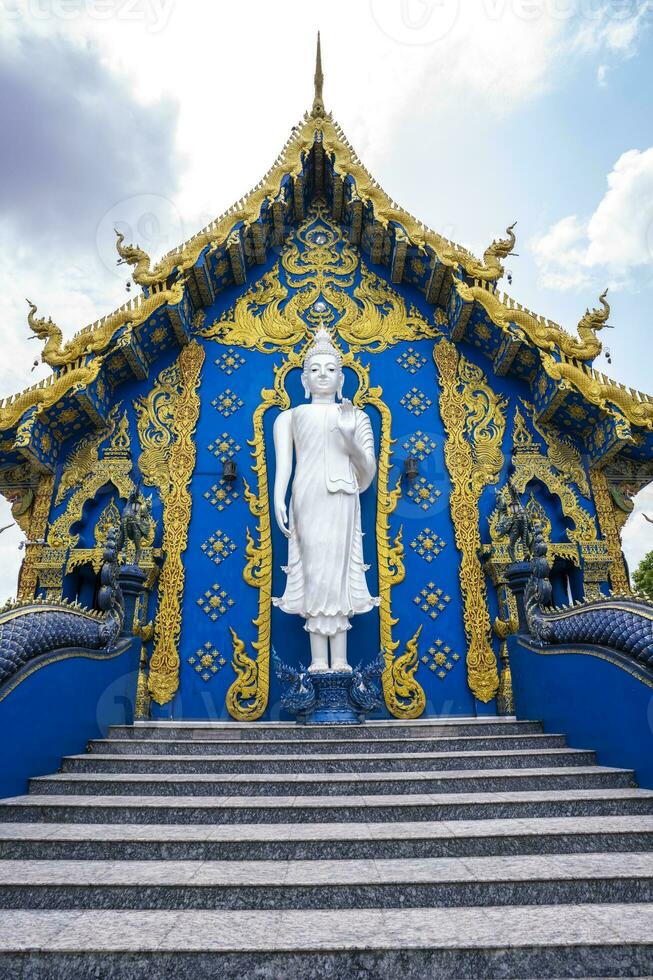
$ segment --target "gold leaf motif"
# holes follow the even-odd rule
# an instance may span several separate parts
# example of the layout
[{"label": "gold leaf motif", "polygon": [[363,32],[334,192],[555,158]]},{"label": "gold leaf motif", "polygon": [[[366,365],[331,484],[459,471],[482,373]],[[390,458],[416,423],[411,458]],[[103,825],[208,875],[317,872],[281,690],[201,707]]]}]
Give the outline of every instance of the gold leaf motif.
[{"label": "gold leaf motif", "polygon": [[[407,309],[403,297],[379,277],[368,269],[356,250],[344,238],[340,229],[329,220],[324,203],[317,202],[291,242],[286,245],[281,261],[293,293],[280,281],[279,263],[236,301],[233,307],[208,326],[199,330],[199,336],[222,343],[265,351],[290,350],[304,339],[308,321],[316,325],[324,324],[337,317],[336,332],[349,346],[351,351],[367,350],[378,352],[401,340],[415,340],[440,336],[440,331],[415,308]],[[351,295],[347,290],[354,284],[354,274],[360,265],[360,281]]]},{"label": "gold leaf motif", "polygon": [[[395,717],[408,719],[418,717],[423,713],[426,703],[424,691],[414,677],[419,666],[418,653],[418,643],[422,628],[421,624],[407,643],[404,653],[396,657],[389,650],[383,650],[386,666],[382,676],[382,685],[387,707]],[[394,643],[395,650],[399,643]]]},{"label": "gold leaf motif", "polygon": [[247,654],[244,641],[240,639],[233,628],[229,627],[232,638],[233,652],[232,666],[236,674],[236,679],[229,688],[226,695],[226,705],[230,715],[237,720],[256,720],[263,712],[267,703],[267,694],[262,709],[260,709],[261,699],[260,694],[262,687],[259,674],[260,662],[252,658]]}]

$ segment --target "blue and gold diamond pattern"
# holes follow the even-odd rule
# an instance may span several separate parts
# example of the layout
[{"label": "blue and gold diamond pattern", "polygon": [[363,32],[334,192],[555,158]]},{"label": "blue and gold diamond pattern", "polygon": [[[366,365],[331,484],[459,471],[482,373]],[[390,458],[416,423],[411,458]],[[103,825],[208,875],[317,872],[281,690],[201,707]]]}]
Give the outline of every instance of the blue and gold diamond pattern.
[{"label": "blue and gold diamond pattern", "polygon": [[188,662],[201,677],[206,682],[216,675],[226,663],[225,659],[220,653],[210,642],[206,642],[196,653],[188,658]]},{"label": "blue and gold diamond pattern", "polygon": [[209,444],[208,449],[215,456],[223,463],[228,459],[231,459],[241,448],[228,433],[221,433],[223,434]]},{"label": "blue and gold diamond pattern", "polygon": [[454,651],[440,639],[437,639],[421,658],[422,663],[431,671],[437,675],[440,680],[444,680],[460,659],[460,655]]},{"label": "blue and gold diamond pattern", "polygon": [[421,391],[417,388],[413,387],[401,397],[400,403],[407,411],[416,416],[420,416],[432,405],[432,401]]},{"label": "blue and gold diamond pattern", "polygon": [[441,491],[437,489],[424,477],[417,477],[412,483],[406,495],[417,504],[421,509],[426,510],[433,505],[439,496],[441,496]]},{"label": "blue and gold diamond pattern", "polygon": [[429,582],[413,600],[416,605],[433,620],[445,609],[450,600],[449,596],[444,594],[442,589],[436,587],[433,582]]},{"label": "blue and gold diamond pattern", "polygon": [[245,364],[245,360],[238,351],[232,348],[228,348],[215,362],[217,366],[229,376]]},{"label": "blue and gold diamond pattern", "polygon": [[396,362],[409,373],[413,375],[427,363],[427,359],[422,354],[410,347],[396,358]]},{"label": "blue and gold diamond pattern", "polygon": [[218,396],[212,400],[211,404],[220,414],[227,418],[243,407],[243,401],[231,389],[227,388]]},{"label": "blue and gold diamond pattern", "polygon": [[416,457],[419,461],[424,461],[436,447],[436,443],[427,435],[420,430],[418,430],[408,438],[403,444],[403,448],[408,455]]},{"label": "blue and gold diamond pattern", "polygon": [[239,493],[235,488],[235,484],[220,479],[219,483],[213,485],[209,490],[204,492],[203,496],[214,506],[221,511],[239,497]]},{"label": "blue and gold diamond pattern", "polygon": [[424,528],[410,544],[410,547],[415,550],[417,554],[429,563],[440,554],[441,550],[445,547],[446,542],[440,538],[437,534],[428,528]]},{"label": "blue and gold diamond pattern", "polygon": [[226,558],[236,550],[236,546],[230,537],[220,530],[218,530],[211,535],[200,547],[208,557],[218,565]]},{"label": "blue and gold diamond pattern", "polygon": [[224,614],[234,605],[234,601],[230,598],[225,590],[215,583],[197,599],[197,603],[205,614],[213,621],[217,620],[219,616]]}]

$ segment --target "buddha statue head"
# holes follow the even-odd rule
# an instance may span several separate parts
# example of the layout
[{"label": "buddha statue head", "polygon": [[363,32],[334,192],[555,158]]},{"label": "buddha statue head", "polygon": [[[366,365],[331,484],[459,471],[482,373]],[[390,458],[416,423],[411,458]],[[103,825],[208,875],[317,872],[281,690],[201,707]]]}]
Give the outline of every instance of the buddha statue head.
[{"label": "buddha statue head", "polygon": [[344,380],[344,375],[342,371],[342,356],[334,345],[329,332],[322,326],[317,332],[313,342],[305,354],[301,378],[307,400],[316,395],[320,400],[333,400],[336,395],[341,399]]}]

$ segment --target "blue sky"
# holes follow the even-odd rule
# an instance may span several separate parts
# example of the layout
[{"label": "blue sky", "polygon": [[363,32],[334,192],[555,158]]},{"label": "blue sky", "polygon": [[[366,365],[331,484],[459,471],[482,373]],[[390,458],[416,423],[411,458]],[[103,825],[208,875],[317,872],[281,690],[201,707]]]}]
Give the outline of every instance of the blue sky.
[{"label": "blue sky", "polygon": [[[328,0],[242,0],[236,5],[196,0],[7,0],[0,8],[0,87],[9,94],[0,107],[0,124],[7,141],[0,160],[0,396],[16,391],[47,373],[42,364],[32,370],[39,346],[27,339],[26,295],[69,334],[125,301],[125,270],[116,268],[112,226],[117,223],[153,255],[169,250],[227,207],[257,182],[274,160],[293,125],[311,102],[315,30],[322,30],[326,101],[365,163],[391,195],[430,226],[478,253],[516,219],[519,256],[509,260],[514,298],[573,331],[584,310],[608,284],[614,329],[602,334],[613,361],[600,357],[595,366],[628,385],[652,391],[651,306],[653,295],[653,0]],[[631,565],[653,545],[653,528],[636,512],[623,535]],[[20,533],[14,529],[0,538],[5,577],[0,594],[13,593]],[[636,505],[653,513],[653,494],[644,490]]]}]

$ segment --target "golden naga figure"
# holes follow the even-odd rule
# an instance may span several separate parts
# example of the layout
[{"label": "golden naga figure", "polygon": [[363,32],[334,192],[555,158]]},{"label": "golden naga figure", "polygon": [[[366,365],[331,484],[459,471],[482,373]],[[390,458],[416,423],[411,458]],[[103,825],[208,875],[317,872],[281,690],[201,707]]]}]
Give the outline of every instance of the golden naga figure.
[{"label": "golden naga figure", "polygon": [[585,343],[596,342],[595,332],[603,328],[611,326],[607,322],[610,315],[610,306],[606,299],[608,290],[607,287],[599,297],[602,308],[586,309],[585,313],[577,325],[578,333]]},{"label": "golden naga figure", "polygon": [[44,317],[37,318],[35,315],[38,307],[28,299],[26,299],[29,306],[28,321],[28,325],[38,339],[47,341],[40,357],[44,363],[52,364],[57,362],[49,359],[61,352],[62,332],[58,326],[52,321],[51,317],[46,318]]},{"label": "golden naga figure", "polygon": [[501,260],[512,254],[516,241],[514,230],[516,222],[506,228],[506,238],[493,240],[484,253],[482,263],[477,260],[470,253],[458,246],[451,246],[443,251],[439,258],[445,264],[452,267],[461,263],[466,274],[474,279],[486,281],[495,281],[503,276],[504,270]]},{"label": "golden naga figure", "polygon": [[82,329],[64,345],[62,345],[62,331],[50,318],[36,317],[37,306],[29,301],[28,325],[37,337],[47,342],[40,357],[43,362],[54,368],[69,364],[86,355],[99,353],[105,350],[121,328],[125,326],[131,331],[146,320],[156,309],[167,304],[174,306],[181,302],[184,293],[185,279],[181,278],[168,288],[157,291],[146,297],[139,296],[112,313],[93,324]]},{"label": "golden naga figure", "polygon": [[148,284],[150,280],[158,280],[157,276],[150,276],[150,256],[142,249],[138,245],[124,244],[124,234],[117,229],[114,229],[116,236],[116,249],[120,257],[118,261],[118,265],[125,264],[135,267],[132,276],[137,283]]}]

